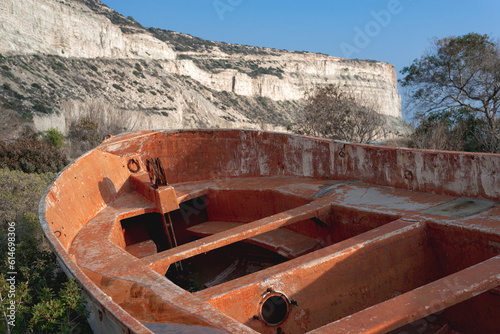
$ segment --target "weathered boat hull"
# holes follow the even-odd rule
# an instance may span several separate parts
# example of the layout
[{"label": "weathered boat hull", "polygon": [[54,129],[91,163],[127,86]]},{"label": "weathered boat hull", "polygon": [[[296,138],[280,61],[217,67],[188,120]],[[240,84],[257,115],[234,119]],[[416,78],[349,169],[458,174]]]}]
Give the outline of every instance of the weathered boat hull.
[{"label": "weathered boat hull", "polygon": [[67,273],[80,283],[93,311],[90,321],[95,332],[106,333],[194,332],[283,333],[385,333],[390,331],[414,333],[500,333],[500,211],[500,155],[417,150],[344,143],[314,138],[266,132],[233,130],[199,131],[151,131],[118,136],[108,140],[67,167],[49,187],[40,204],[40,220],[45,233]]}]

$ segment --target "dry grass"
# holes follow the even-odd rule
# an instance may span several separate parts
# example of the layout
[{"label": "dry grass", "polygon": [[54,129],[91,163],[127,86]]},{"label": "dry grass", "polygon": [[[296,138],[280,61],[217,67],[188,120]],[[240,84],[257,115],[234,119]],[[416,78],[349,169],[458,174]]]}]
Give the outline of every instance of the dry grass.
[{"label": "dry grass", "polygon": [[138,117],[133,119],[124,115],[123,111],[114,107],[112,104],[103,98],[89,98],[83,101],[65,101],[60,104],[65,116],[68,133],[68,152],[71,157],[76,157],[100,144],[106,135],[115,135],[124,132],[137,130]]}]

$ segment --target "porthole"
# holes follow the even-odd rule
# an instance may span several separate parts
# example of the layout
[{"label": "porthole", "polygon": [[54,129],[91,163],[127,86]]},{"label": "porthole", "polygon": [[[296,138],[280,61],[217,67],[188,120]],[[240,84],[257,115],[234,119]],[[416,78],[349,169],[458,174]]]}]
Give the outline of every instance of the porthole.
[{"label": "porthole", "polygon": [[276,326],[282,323],[287,319],[290,309],[290,304],[289,300],[286,295],[278,292],[268,292],[263,298],[259,306],[259,316],[262,321],[271,326]]}]

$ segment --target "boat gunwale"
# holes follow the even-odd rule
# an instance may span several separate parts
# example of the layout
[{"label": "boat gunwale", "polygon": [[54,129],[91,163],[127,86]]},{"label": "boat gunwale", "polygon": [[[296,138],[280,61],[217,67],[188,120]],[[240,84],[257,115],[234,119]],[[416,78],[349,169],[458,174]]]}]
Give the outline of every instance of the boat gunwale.
[{"label": "boat gunwale", "polygon": [[[60,177],[64,173],[73,165],[90,154],[95,150],[99,150],[104,153],[114,154],[105,149],[110,145],[119,143],[118,139],[123,136],[132,133],[126,133],[110,139],[104,142],[96,148],[87,152],[60,171],[51,183],[45,190],[38,207],[38,213],[41,226],[43,231],[62,266],[64,271],[71,277],[75,277],[87,296],[89,296],[93,303],[98,303],[102,308],[105,313],[109,312],[109,316],[114,319],[114,322],[137,333],[152,333],[143,324],[132,316],[104,293],[82,270],[76,263],[68,251],[57,237],[51,228],[46,218],[47,204],[47,197],[55,183]],[[500,155],[496,154],[482,153],[472,153],[414,149],[384,146],[375,146],[377,149],[401,152],[419,152],[428,153],[432,155],[439,154],[444,154],[451,156],[458,154],[473,157],[485,157],[494,156],[495,160],[499,160]],[[227,129],[223,130],[173,130],[153,131],[145,133],[141,136],[145,137],[162,133],[184,133],[188,132],[203,133],[215,133],[225,131],[229,132],[234,131],[242,131],[234,129]],[[353,146],[374,148],[374,145],[345,143],[331,140],[276,132],[264,132],[270,134],[274,133],[291,137],[300,138],[306,138],[326,143],[335,143]],[[400,187],[394,186],[381,185],[376,182],[370,182],[363,179],[363,182],[379,185],[379,186],[400,189],[405,189]],[[438,193],[449,196],[458,196],[444,191]],[[426,193],[426,191],[419,190],[411,188],[406,190]],[[254,130],[245,130],[245,132],[262,133],[262,131]],[[121,141],[132,140],[137,137],[132,137]],[[489,198],[498,203],[498,198]],[[444,223],[445,219],[439,219]],[[305,177],[315,179],[315,177]]]},{"label": "boat gunwale", "polygon": [[49,245],[55,254],[58,261],[66,275],[70,279],[74,279],[88,300],[92,303],[99,305],[99,311],[103,312],[113,323],[125,330],[131,330],[135,333],[140,334],[152,334],[154,333],[115,302],[96,285],[83,271],[76,263],[52,230],[46,218],[46,199],[53,186],[59,177],[78,160],[90,154],[93,150],[90,150],[83,155],[63,168],[45,190],[39,203],[38,208],[38,215],[40,224],[45,236],[49,242]]}]

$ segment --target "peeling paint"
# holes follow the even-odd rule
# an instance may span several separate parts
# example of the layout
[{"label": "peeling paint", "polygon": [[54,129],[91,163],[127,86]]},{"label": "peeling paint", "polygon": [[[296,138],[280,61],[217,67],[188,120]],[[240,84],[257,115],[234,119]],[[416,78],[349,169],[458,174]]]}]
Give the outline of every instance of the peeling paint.
[{"label": "peeling paint", "polygon": [[[44,231],[63,262],[91,296],[111,312],[120,328],[130,328],[137,332],[149,332],[137,320],[150,320],[211,328],[240,333],[276,333],[277,329],[253,318],[258,304],[268,289],[282,292],[294,301],[289,318],[279,325],[285,333],[386,332],[461,302],[475,304],[484,292],[500,285],[500,224],[500,175],[500,155],[402,149],[343,143],[283,134],[236,130],[188,131],[130,133],[110,139],[66,168],[48,190],[40,205],[40,217]],[[210,288],[192,294],[175,285],[163,275],[171,264],[240,242],[252,241],[261,247],[286,256],[289,260],[263,270],[228,281],[224,271]],[[138,240],[135,256],[129,252],[120,220],[152,213],[175,212],[179,204],[204,195],[207,209],[206,220],[195,224],[209,223],[214,210],[229,223],[238,225],[154,254],[154,239]],[[144,169],[134,175],[126,166],[132,156],[143,166],[146,158],[159,157],[164,163],[171,188],[167,195],[156,200]],[[454,219],[424,211],[463,196],[487,199],[489,204],[480,211]],[[474,326],[487,330],[495,326],[498,316],[486,302],[479,306],[492,312],[482,312]],[[290,235],[301,234],[300,240],[315,241],[303,253],[293,253],[300,247],[280,240],[283,228]],[[459,317],[461,326],[471,326],[467,317]],[[217,199],[212,195],[224,190],[227,194]],[[187,227],[179,232],[191,233]],[[136,234],[147,233],[139,228]]]}]

